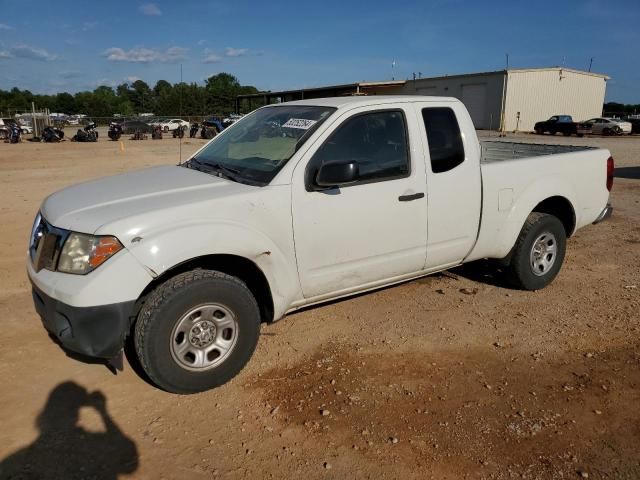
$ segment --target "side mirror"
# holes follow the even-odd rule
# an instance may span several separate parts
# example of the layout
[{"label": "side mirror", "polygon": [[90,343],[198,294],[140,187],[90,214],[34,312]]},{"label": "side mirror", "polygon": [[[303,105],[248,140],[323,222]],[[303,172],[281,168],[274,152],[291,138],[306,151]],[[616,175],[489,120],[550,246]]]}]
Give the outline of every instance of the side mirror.
[{"label": "side mirror", "polygon": [[316,175],[315,183],[317,186],[325,188],[336,187],[356,182],[359,177],[359,166],[357,162],[350,161],[346,163],[340,162],[328,163],[321,166]]}]

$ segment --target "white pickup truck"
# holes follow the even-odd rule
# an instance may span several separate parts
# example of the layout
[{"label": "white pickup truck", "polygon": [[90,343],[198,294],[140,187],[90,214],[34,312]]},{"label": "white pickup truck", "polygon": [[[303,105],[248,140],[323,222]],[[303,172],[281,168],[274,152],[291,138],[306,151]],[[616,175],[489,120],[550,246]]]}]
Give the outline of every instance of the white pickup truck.
[{"label": "white pickup truck", "polygon": [[555,278],[564,259],[566,239],[580,228],[607,218],[612,213],[608,200],[613,178],[613,161],[606,149],[499,142],[478,142],[472,121],[462,103],[452,98],[410,96],[309,99],[264,107],[247,115],[203,147],[182,165],[151,168],[71,186],[46,198],[33,224],[27,264],[35,305],[47,330],[66,349],[121,364],[124,343],[131,335],[140,364],[153,382],[169,392],[193,393],[221,385],[236,375],[251,357],[258,340],[261,322],[272,322],[301,307],[413,279],[478,259],[500,259],[515,288],[533,290],[545,287]]}]

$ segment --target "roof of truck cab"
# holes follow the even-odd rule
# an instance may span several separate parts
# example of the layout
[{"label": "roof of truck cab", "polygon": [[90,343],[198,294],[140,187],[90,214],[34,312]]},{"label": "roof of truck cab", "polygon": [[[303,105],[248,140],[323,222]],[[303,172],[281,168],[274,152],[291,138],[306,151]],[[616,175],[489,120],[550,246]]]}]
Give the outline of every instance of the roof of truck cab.
[{"label": "roof of truck cab", "polygon": [[315,106],[341,108],[345,107],[366,106],[393,103],[420,102],[458,102],[459,100],[453,97],[422,96],[414,95],[376,95],[374,96],[355,96],[333,97],[328,97],[285,102],[268,106]]}]

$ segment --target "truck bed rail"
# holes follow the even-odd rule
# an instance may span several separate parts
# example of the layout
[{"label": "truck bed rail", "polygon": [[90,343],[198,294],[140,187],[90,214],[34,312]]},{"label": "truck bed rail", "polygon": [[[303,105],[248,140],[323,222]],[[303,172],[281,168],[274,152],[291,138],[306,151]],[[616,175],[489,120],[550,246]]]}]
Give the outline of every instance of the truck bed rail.
[{"label": "truck bed rail", "polygon": [[533,157],[566,153],[570,153],[587,150],[594,149],[594,147],[582,146],[558,145],[539,144],[516,142],[494,141],[481,141],[481,163],[487,163]]}]

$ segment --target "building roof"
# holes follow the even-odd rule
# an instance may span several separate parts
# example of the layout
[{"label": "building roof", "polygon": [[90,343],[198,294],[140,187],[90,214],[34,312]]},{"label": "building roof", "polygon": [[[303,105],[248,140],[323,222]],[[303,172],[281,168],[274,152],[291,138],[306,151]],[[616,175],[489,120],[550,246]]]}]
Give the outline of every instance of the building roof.
[{"label": "building roof", "polygon": [[393,80],[389,81],[366,81],[332,85],[313,87],[306,87],[302,88],[277,91],[268,91],[251,94],[238,95],[237,98],[259,98],[267,95],[272,97],[285,95],[293,93],[308,92],[310,93],[318,91],[329,90],[357,90],[361,88],[365,89],[375,87],[373,88],[395,87],[404,85],[407,80]]},{"label": "building roof", "polygon": [[[239,99],[248,98],[259,98],[264,96],[275,97],[293,94],[310,93],[321,91],[336,90],[351,90],[358,93],[362,89],[372,88],[378,90],[386,87],[390,88],[402,86],[414,80],[389,80],[391,81],[365,81],[333,85],[277,91],[270,91],[251,94],[240,95],[235,98]],[[467,78],[472,77],[496,75],[503,75],[508,72],[531,72],[554,71],[563,71],[603,78],[608,81],[610,77],[604,74],[579,70],[575,69],[558,66],[552,67],[526,68],[512,68],[493,71],[424,77],[415,80],[419,82],[424,81],[444,79]]]},{"label": "building roof", "polygon": [[421,102],[459,102],[457,98],[449,97],[426,96],[416,95],[377,95],[373,96],[353,96],[331,97],[326,97],[311,99],[291,101],[277,104],[269,105],[272,107],[309,106],[318,106],[340,108],[349,108],[365,106],[382,105],[392,103]]},{"label": "building roof", "polygon": [[570,68],[559,66],[555,66],[553,67],[529,68],[522,68],[508,69],[509,73],[510,72],[549,71],[560,71],[569,72],[591,76],[600,77],[609,80],[610,78],[608,75],[600,73],[586,71]]}]

